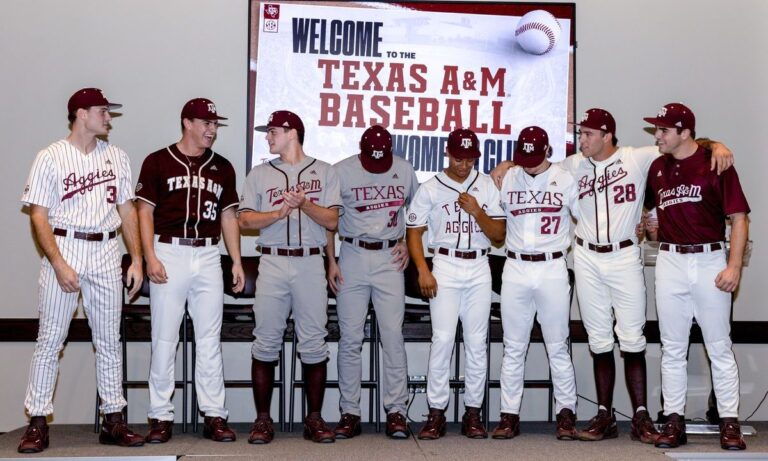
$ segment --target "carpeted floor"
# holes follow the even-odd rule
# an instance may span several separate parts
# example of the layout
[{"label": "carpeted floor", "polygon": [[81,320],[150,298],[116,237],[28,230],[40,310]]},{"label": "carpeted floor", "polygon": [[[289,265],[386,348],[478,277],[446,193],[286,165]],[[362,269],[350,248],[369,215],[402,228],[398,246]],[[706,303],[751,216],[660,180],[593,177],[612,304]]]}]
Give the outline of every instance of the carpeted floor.
[{"label": "carpeted floor", "polygon": [[[0,458],[37,457],[133,457],[172,455],[182,460],[194,461],[263,459],[272,461],[293,460],[361,460],[365,461],[386,460],[548,460],[629,460],[633,461],[656,460],[670,460],[664,450],[630,441],[628,422],[619,422],[620,434],[618,439],[597,442],[557,441],[553,435],[554,423],[523,422],[521,435],[513,440],[471,440],[459,434],[460,425],[450,424],[448,436],[437,441],[421,441],[413,437],[406,440],[390,440],[370,426],[364,426],[364,435],[330,444],[316,444],[303,440],[301,432],[287,433],[277,432],[275,440],[267,445],[248,445],[247,440],[250,424],[233,424],[239,439],[233,443],[215,443],[202,438],[200,433],[182,433],[180,426],[175,427],[174,437],[169,443],[148,445],[138,448],[122,448],[99,445],[91,425],[51,425],[50,448],[38,455],[22,455],[15,452],[23,427],[0,436]],[[747,437],[748,450],[744,452],[728,452],[721,450],[716,436],[689,436],[689,444],[673,451],[678,454],[705,452],[718,457],[709,459],[742,459],[746,455],[752,455],[749,459],[768,459],[768,422],[749,422],[757,431],[757,435]],[[135,425],[133,430],[146,432],[146,426]],[[412,429],[418,429],[418,425],[412,425]]]}]

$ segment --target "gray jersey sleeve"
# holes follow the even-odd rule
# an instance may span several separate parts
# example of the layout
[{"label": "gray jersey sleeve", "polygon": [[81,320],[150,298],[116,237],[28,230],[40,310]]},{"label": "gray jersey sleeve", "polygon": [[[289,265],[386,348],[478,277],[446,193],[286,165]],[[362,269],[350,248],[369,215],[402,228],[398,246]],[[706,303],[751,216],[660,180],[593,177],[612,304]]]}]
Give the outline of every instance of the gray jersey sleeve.
[{"label": "gray jersey sleeve", "polygon": [[257,185],[260,168],[255,167],[248,174],[244,183],[243,190],[238,210],[238,212],[243,211],[261,211],[261,195]]}]

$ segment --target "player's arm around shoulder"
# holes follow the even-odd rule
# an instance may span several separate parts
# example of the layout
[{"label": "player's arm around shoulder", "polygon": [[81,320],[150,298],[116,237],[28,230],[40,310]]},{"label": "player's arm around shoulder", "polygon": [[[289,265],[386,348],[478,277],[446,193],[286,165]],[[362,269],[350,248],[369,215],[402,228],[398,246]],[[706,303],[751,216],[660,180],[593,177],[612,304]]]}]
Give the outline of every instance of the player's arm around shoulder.
[{"label": "player's arm around shoulder", "polygon": [[59,284],[64,292],[71,293],[77,292],[80,288],[79,279],[78,275],[63,257],[59,249],[54,236],[53,231],[48,219],[48,208],[34,204],[30,204],[30,217],[37,241],[54,270]]},{"label": "player's arm around shoulder", "polygon": [[497,188],[501,189],[503,181],[508,172],[515,164],[510,160],[506,160],[501,162],[491,171],[490,176]]}]

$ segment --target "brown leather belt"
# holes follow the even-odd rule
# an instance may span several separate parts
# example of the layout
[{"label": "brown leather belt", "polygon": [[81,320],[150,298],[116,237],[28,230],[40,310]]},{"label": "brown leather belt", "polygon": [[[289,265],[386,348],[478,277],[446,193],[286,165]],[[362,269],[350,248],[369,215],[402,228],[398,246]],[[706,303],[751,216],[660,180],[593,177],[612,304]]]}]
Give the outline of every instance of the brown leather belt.
[{"label": "brown leather belt", "polygon": [[264,247],[260,247],[260,250],[263,255],[275,255],[279,256],[300,257],[308,256],[317,255],[321,254],[321,248],[317,247],[303,248],[286,248]]},{"label": "brown leather belt", "polygon": [[394,247],[398,242],[398,240],[389,240],[383,241],[369,242],[357,239],[350,238],[348,237],[344,237],[343,240],[344,241],[368,250],[379,250]]},{"label": "brown leather belt", "polygon": [[536,262],[558,259],[566,255],[564,252],[560,251],[549,253],[526,254],[520,253],[516,253],[511,251],[507,251],[507,256],[512,259],[519,259],[523,261]]},{"label": "brown leather belt", "polygon": [[709,252],[724,249],[724,245],[719,242],[715,242],[715,243],[687,245],[672,244],[666,243],[661,243],[658,248],[663,251],[673,252],[681,254],[691,254]]},{"label": "brown leather belt", "polygon": [[175,237],[168,235],[160,235],[157,240],[162,243],[182,245],[185,246],[200,247],[212,245],[217,245],[219,241],[219,237],[201,238],[187,238]]},{"label": "brown leather belt", "polygon": [[611,244],[593,244],[585,241],[576,235],[575,240],[577,244],[590,250],[599,253],[607,253],[615,251],[626,248],[633,245],[635,243],[629,239],[617,243]]},{"label": "brown leather belt", "polygon": [[442,255],[450,256],[461,259],[476,259],[481,257],[487,254],[487,250],[457,250],[439,247],[436,252]]},{"label": "brown leather belt", "polygon": [[90,241],[101,241],[105,240],[105,235],[107,236],[106,240],[116,238],[116,231],[105,232],[99,233],[90,233],[75,231],[59,228],[53,228],[53,234],[57,236],[61,236],[65,237],[70,236],[75,239]]}]

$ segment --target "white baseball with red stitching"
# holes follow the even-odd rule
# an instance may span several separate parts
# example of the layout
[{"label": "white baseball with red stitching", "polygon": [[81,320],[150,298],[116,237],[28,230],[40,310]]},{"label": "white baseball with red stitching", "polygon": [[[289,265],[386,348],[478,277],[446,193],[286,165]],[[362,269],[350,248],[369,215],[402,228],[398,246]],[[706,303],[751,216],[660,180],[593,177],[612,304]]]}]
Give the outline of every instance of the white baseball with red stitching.
[{"label": "white baseball with red stitching", "polygon": [[531,54],[542,55],[547,53],[554,49],[558,42],[562,33],[560,25],[556,18],[550,12],[543,10],[535,10],[527,13],[521,18],[515,31],[515,36],[522,49]]}]

